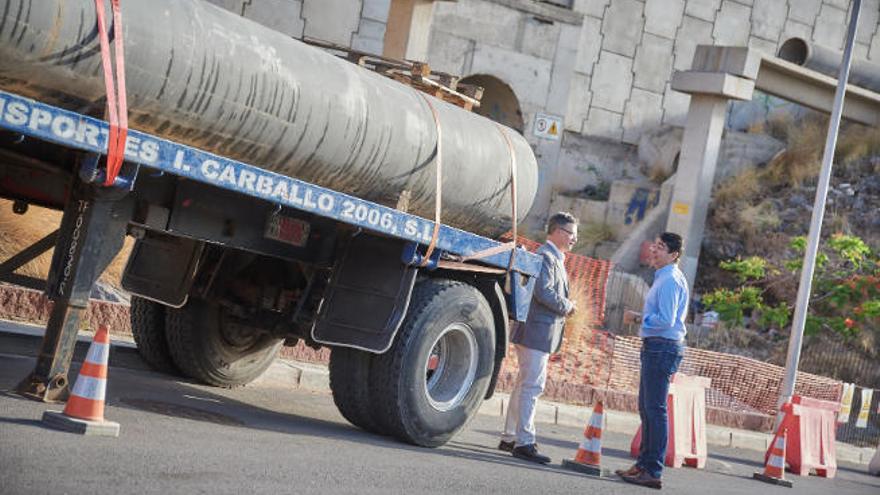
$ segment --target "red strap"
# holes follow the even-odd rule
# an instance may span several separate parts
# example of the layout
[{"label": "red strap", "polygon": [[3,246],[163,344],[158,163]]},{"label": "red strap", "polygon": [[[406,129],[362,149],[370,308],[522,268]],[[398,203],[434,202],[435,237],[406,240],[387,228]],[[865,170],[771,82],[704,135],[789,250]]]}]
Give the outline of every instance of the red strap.
[{"label": "red strap", "polygon": [[109,133],[107,142],[106,179],[104,185],[108,186],[113,184],[120,170],[124,160],[125,146],[127,135],[127,104],[125,86],[123,34],[121,15],[120,0],[110,0],[113,14],[115,49],[116,79],[114,83],[110,52],[109,38],[106,27],[104,8],[104,0],[95,0],[103,70],[107,100],[107,111],[109,122]]}]

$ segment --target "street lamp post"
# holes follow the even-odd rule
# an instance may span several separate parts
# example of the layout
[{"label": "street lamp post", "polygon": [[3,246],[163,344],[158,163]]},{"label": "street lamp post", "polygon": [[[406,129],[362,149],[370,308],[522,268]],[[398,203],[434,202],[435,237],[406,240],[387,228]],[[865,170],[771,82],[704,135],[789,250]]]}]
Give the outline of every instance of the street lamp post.
[{"label": "street lamp post", "polygon": [[[780,391],[779,406],[791,400],[794,393],[797,370],[799,362],[816,258],[832,169],[834,153],[838,135],[846,87],[848,81],[853,49],[861,7],[861,0],[853,0],[852,11],[848,28],[843,59],[840,67],[836,92],[824,149],[822,165],[812,213],[809,235],[803,263],[789,342],[784,380]],[[777,425],[780,420],[777,415]]]}]

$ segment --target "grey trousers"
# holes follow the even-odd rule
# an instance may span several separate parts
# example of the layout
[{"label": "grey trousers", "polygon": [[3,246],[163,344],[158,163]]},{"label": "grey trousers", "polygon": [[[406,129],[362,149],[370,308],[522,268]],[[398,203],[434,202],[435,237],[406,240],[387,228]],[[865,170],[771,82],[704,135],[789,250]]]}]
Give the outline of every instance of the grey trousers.
[{"label": "grey trousers", "polygon": [[515,385],[511,393],[502,437],[503,441],[515,441],[517,446],[527,445],[535,443],[535,427],[534,423],[537,401],[544,391],[546,380],[549,353],[543,352],[519,345],[515,345],[519,368]]}]

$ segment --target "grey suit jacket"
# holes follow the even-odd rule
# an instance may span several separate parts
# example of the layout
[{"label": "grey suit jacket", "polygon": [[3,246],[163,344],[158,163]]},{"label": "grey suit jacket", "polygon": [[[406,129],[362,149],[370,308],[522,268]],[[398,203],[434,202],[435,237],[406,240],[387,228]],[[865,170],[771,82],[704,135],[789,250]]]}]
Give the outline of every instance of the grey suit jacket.
[{"label": "grey suit jacket", "polygon": [[564,257],[555,247],[546,243],[539,248],[537,252],[542,258],[542,269],[536,283],[526,323],[517,325],[513,333],[511,341],[529,348],[549,353],[557,351],[561,343],[563,332],[565,316],[570,310],[573,304],[569,299],[569,288],[567,276],[563,263]]}]

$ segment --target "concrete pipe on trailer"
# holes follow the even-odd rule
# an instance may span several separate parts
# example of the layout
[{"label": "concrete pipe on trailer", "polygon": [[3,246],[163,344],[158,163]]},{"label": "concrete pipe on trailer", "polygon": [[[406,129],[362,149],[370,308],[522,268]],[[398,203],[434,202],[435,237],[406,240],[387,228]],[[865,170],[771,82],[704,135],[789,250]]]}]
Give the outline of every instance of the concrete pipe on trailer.
[{"label": "concrete pipe on trailer", "polygon": [[[394,205],[402,192],[410,191],[410,212],[433,218],[436,129],[427,101],[415,90],[200,0],[129,0],[122,3],[129,120],[131,127],[386,205]],[[93,0],[0,0],[0,88],[68,108],[102,116],[105,96]],[[498,235],[511,228],[510,151],[501,131],[510,138],[517,165],[518,217],[525,217],[534,199],[538,183],[536,158],[527,142],[517,132],[453,105],[430,98],[438,113],[443,135],[443,219],[446,224],[488,236]]]}]

